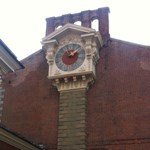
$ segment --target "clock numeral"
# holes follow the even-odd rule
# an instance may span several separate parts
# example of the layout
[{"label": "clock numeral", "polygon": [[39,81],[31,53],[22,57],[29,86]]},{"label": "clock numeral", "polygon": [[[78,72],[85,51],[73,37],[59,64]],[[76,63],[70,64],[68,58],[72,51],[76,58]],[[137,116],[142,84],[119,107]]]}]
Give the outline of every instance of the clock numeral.
[{"label": "clock numeral", "polygon": [[74,63],[72,66],[72,68],[77,69],[78,67],[78,63]]},{"label": "clock numeral", "polygon": [[85,52],[82,48],[80,51],[80,54],[85,54]]},{"label": "clock numeral", "polygon": [[73,49],[73,45],[71,44],[70,43],[67,47],[67,49],[72,50]]},{"label": "clock numeral", "polygon": [[80,59],[84,59],[85,57],[86,56],[82,54],[82,56],[80,53],[79,57]]},{"label": "clock numeral", "polygon": [[75,50],[79,48],[80,48],[80,46],[76,44],[73,44],[73,49]]},{"label": "clock numeral", "polygon": [[59,60],[57,64],[58,68],[61,68],[62,66],[61,60],[60,62]]},{"label": "clock numeral", "polygon": [[68,65],[68,71],[72,71],[72,66],[70,65]]},{"label": "clock numeral", "polygon": [[55,60],[56,63],[59,63],[61,61],[61,57],[56,57]]},{"label": "clock numeral", "polygon": [[83,62],[83,61],[80,57],[77,61],[78,65],[80,66]]},{"label": "clock numeral", "polygon": [[61,51],[63,56],[64,52],[68,49],[65,47],[63,47]]},{"label": "clock numeral", "polygon": [[67,68],[65,64],[62,64],[62,67],[64,71],[67,71]]}]

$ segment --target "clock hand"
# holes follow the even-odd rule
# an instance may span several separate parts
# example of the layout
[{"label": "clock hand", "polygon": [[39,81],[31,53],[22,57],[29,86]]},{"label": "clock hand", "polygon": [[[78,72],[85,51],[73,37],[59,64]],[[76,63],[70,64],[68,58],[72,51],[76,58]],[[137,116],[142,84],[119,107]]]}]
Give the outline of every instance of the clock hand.
[{"label": "clock hand", "polygon": [[67,54],[69,55],[70,54],[68,50],[66,50]]},{"label": "clock hand", "polygon": [[74,54],[78,52],[80,49],[79,47],[78,49],[77,49],[72,52],[71,51],[69,56],[74,56]]},{"label": "clock hand", "polygon": [[79,47],[78,49],[77,49],[73,52],[74,54],[78,52],[80,49]]}]

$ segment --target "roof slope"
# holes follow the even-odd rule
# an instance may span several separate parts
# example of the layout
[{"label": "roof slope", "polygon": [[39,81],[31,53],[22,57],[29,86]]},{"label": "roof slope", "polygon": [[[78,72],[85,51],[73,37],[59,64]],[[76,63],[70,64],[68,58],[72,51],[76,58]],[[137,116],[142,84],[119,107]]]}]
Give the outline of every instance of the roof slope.
[{"label": "roof slope", "polygon": [[42,150],[42,148],[41,148],[30,141],[23,137],[11,130],[7,128],[2,124],[0,124],[0,141],[2,141],[17,148],[24,150]]},{"label": "roof slope", "polygon": [[0,38],[0,68],[3,73],[12,72],[12,71],[14,72],[16,70],[24,68],[24,66],[18,61],[16,56],[14,54]]}]

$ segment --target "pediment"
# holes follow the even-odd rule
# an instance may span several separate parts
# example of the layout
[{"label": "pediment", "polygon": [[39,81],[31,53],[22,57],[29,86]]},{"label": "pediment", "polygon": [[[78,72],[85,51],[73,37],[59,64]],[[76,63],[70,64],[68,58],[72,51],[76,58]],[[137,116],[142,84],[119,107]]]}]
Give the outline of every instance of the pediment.
[{"label": "pediment", "polygon": [[50,41],[54,39],[58,40],[57,41],[69,33],[76,33],[80,35],[85,34],[92,33],[96,33],[96,30],[94,29],[89,28],[73,24],[67,23],[69,24],[67,24],[56,30],[52,33],[42,39],[42,43],[50,43],[47,41]]}]

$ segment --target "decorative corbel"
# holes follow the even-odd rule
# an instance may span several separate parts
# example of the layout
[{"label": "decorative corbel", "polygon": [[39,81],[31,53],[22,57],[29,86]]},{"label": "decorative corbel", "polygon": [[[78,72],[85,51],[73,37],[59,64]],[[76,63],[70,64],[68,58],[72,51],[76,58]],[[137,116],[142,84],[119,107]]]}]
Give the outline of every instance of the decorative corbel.
[{"label": "decorative corbel", "polygon": [[99,57],[99,53],[97,45],[95,39],[94,39],[92,43],[92,45],[93,57],[92,55],[94,65],[96,65],[96,64],[98,61]]},{"label": "decorative corbel", "polygon": [[54,58],[55,48],[58,44],[57,40],[55,39],[48,41],[43,41],[42,44],[43,46],[46,50],[46,58],[49,65],[53,65],[54,61]]},{"label": "decorative corbel", "polygon": [[91,34],[85,34],[81,35],[81,37],[85,42],[85,49],[87,54],[87,58],[90,59],[92,55],[92,44],[93,38],[95,34],[93,33],[89,33]]}]

